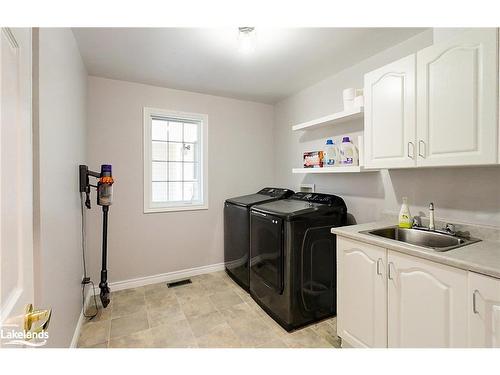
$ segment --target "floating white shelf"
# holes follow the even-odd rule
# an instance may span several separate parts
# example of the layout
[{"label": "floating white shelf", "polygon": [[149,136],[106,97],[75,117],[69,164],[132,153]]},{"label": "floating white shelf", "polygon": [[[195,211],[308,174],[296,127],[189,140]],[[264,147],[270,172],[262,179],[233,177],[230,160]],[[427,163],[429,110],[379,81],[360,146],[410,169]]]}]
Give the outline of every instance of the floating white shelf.
[{"label": "floating white shelf", "polygon": [[356,119],[363,118],[364,114],[364,107],[356,107],[351,109],[346,110],[329,115],[323,117],[299,124],[293,126],[292,129],[293,131],[304,130],[311,130],[320,127],[324,126],[337,124]]},{"label": "floating white shelf", "polygon": [[343,167],[335,167],[313,168],[293,168],[291,173],[298,174],[304,174],[315,173],[319,174],[328,173],[350,173],[371,172],[375,172],[378,170],[365,169],[361,166],[347,166]]},{"label": "floating white shelf", "polygon": [[291,173],[298,174],[308,174],[315,173],[313,174],[336,173],[350,173],[373,172],[378,172],[378,169],[365,169],[364,166],[363,140],[363,136],[357,136],[357,143],[359,154],[359,159],[360,165],[356,166],[342,166],[334,167],[312,168],[293,168]]}]

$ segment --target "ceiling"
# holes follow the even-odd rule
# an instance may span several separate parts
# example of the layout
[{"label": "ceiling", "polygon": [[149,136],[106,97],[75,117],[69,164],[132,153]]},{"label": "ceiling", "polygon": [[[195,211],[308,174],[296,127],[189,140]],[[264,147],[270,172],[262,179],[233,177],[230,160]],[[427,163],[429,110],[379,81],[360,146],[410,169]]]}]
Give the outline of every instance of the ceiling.
[{"label": "ceiling", "polygon": [[256,47],[252,53],[242,54],[238,49],[238,29],[188,28],[77,28],[73,29],[82,57],[90,75],[191,91],[268,103],[274,103],[294,93],[374,54],[423,31],[421,28],[306,28],[270,29],[256,27]]}]

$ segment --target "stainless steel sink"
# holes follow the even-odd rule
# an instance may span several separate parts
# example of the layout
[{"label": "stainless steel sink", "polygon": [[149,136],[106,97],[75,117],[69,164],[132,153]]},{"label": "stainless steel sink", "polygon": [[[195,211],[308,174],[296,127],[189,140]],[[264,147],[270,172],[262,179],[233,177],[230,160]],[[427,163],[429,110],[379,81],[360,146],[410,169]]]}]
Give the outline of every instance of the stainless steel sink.
[{"label": "stainless steel sink", "polygon": [[479,239],[467,237],[467,238],[443,233],[435,231],[431,231],[422,229],[410,229],[400,228],[397,226],[393,226],[374,230],[359,232],[361,233],[381,237],[414,245],[432,249],[436,251],[443,252],[471,244],[480,241]]}]

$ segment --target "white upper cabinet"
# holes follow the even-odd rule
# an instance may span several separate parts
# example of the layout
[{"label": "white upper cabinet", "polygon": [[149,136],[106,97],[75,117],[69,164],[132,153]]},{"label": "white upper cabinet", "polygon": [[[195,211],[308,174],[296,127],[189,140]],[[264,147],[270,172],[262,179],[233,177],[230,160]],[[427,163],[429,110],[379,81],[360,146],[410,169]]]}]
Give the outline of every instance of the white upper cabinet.
[{"label": "white upper cabinet", "polygon": [[488,348],[495,347],[500,349],[500,279],[490,277],[469,272],[469,287],[468,292],[469,310],[469,347]]},{"label": "white upper cabinet", "polygon": [[467,347],[467,300],[466,293],[468,272],[392,251],[388,251],[388,348],[453,348]]},{"label": "white upper cabinet", "polygon": [[392,168],[411,167],[415,166],[416,149],[415,144],[415,55],[411,55],[364,75],[365,112],[365,168]]},{"label": "white upper cabinet", "polygon": [[337,237],[337,285],[337,327],[338,335],[351,346],[362,347],[378,348],[387,346],[387,282],[385,269],[386,261],[386,249],[375,246]]},{"label": "white upper cabinet", "polygon": [[365,102],[365,168],[406,168],[410,167],[478,165],[499,163],[498,84],[498,71],[497,28],[468,30],[453,39],[435,44],[420,51],[415,55],[409,56],[366,74],[364,82]]},{"label": "white upper cabinet", "polygon": [[498,82],[497,47],[497,29],[479,29],[466,32],[451,40],[433,45],[417,53],[417,133],[418,165],[423,166],[465,165],[472,164],[491,164],[497,162],[498,124],[497,116],[498,104],[497,86]]}]

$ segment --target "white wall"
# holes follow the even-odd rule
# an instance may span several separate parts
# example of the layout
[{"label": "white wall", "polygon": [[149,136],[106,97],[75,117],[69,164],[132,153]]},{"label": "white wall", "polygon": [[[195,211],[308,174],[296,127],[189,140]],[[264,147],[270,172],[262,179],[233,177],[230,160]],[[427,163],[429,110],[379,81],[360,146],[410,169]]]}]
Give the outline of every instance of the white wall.
[{"label": "white wall", "polygon": [[300,183],[315,183],[317,192],[336,194],[344,198],[353,220],[359,223],[377,220],[383,211],[398,212],[402,196],[408,196],[413,215],[422,211],[427,214],[428,202],[433,201],[436,207],[436,216],[460,222],[473,223],[500,226],[500,198],[498,192],[500,181],[500,167],[436,168],[431,169],[382,171],[378,173],[319,175],[292,175],[291,168],[301,166],[303,151],[322,150],[326,137],[355,136],[363,132],[363,120],[358,120],[336,126],[300,133],[291,131],[291,125],[342,110],[342,89],[349,87],[363,88],[363,74],[433,44],[433,38],[440,39],[453,34],[456,30],[440,29],[426,31],[408,40],[367,59],[337,74],[319,82],[278,103],[275,107],[275,161],[276,185],[298,189]]},{"label": "white wall", "polygon": [[[273,183],[273,107],[268,105],[96,77],[89,77],[88,124],[88,153],[89,167],[97,171],[101,163],[113,164],[114,186],[114,201],[109,213],[109,282],[119,281],[223,262],[223,202],[226,198],[254,192]],[[142,144],[143,110],[145,106],[181,111],[208,114],[208,174],[209,210],[143,214],[143,148]],[[95,206],[88,218],[88,241],[92,256],[93,280],[98,281],[100,268],[101,236],[101,211]],[[95,205],[95,194],[91,200]]]},{"label": "white wall", "polygon": [[35,69],[35,77],[39,102],[34,104],[35,152],[35,239],[36,279],[39,283],[35,289],[37,306],[45,308],[51,307],[53,312],[50,325],[48,347],[65,347],[69,346],[81,309],[81,280],[82,276],[80,203],[78,189],[78,165],[86,162],[86,107],[87,73],[80,56],[76,42],[70,29],[50,29],[44,28],[39,30],[39,40],[34,42],[34,48],[38,48],[34,55],[38,55],[39,63]]}]

